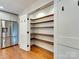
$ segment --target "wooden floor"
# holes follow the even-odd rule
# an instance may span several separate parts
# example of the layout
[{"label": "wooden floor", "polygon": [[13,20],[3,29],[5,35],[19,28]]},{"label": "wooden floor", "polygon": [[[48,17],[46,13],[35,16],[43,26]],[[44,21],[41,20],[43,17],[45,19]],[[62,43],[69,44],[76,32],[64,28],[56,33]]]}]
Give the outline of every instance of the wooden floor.
[{"label": "wooden floor", "polygon": [[32,50],[29,52],[25,52],[27,51],[21,50],[18,46],[14,46],[14,47],[7,48],[5,49],[1,49],[0,52],[0,59],[53,59],[53,53],[47,51],[43,49],[36,46],[32,46]]}]

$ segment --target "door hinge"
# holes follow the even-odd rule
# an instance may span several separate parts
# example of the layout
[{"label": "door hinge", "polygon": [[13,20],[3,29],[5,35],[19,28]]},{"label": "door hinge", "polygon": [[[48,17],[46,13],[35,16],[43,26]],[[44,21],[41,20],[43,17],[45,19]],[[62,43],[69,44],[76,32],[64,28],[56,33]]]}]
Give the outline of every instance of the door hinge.
[{"label": "door hinge", "polygon": [[62,6],[62,11],[64,11],[64,6]]},{"label": "door hinge", "polygon": [[29,47],[29,45],[26,46]]}]

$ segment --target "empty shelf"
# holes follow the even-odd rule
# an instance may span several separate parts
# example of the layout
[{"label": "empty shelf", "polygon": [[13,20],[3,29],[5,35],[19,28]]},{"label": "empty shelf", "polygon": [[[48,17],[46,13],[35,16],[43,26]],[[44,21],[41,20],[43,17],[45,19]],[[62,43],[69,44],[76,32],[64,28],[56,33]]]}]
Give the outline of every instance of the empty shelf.
[{"label": "empty shelf", "polygon": [[50,44],[52,44],[53,46],[54,42],[52,42],[40,39],[36,38],[31,38],[31,40],[37,40]]},{"label": "empty shelf", "polygon": [[33,28],[55,28],[52,26],[47,26],[45,27],[30,27]]},{"label": "empty shelf", "polygon": [[35,19],[31,19],[31,20],[35,20],[44,18],[52,16],[54,16],[54,14],[49,14],[51,15],[48,15],[41,17]]},{"label": "empty shelf", "polygon": [[31,24],[37,24],[42,23],[53,22],[55,20],[47,20],[49,21],[45,21],[37,22],[31,22]]},{"label": "empty shelf", "polygon": [[39,33],[31,33],[31,35],[41,35],[52,36],[53,38],[53,34],[49,34]]}]

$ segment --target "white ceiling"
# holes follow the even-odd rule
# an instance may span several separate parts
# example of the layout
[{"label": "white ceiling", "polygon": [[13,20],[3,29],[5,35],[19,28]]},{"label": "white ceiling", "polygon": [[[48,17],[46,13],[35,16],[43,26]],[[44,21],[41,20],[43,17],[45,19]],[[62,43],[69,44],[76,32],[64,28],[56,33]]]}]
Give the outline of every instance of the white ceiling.
[{"label": "white ceiling", "polygon": [[35,2],[38,0],[0,0],[0,6],[3,6],[4,8],[5,9],[0,9],[1,10],[13,13],[18,14],[19,14],[24,11],[24,10],[30,6]]}]

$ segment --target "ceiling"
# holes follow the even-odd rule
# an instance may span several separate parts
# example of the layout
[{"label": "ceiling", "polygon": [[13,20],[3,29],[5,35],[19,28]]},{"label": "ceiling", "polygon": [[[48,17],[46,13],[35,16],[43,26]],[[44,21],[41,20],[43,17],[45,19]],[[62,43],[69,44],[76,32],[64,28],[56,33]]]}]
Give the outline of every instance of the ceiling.
[{"label": "ceiling", "polygon": [[38,0],[0,0],[0,6],[3,6],[4,8],[5,9],[0,9],[1,10],[13,13],[18,14],[19,14],[24,11],[24,10],[30,6],[36,1]]}]

